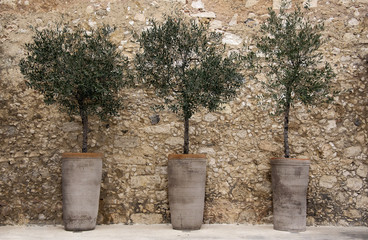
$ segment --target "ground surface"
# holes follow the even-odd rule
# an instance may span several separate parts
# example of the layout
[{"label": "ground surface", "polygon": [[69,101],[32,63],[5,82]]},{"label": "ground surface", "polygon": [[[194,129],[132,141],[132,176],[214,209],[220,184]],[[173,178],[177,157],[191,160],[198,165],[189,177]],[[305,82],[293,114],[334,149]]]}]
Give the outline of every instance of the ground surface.
[{"label": "ground surface", "polygon": [[296,240],[302,239],[309,240],[348,240],[352,239],[359,240],[368,240],[368,227],[308,227],[306,232],[298,233],[293,233],[273,230],[272,225],[221,225],[217,224],[203,225],[201,230],[193,231],[183,231],[173,230],[171,226],[167,224],[153,225],[119,225],[98,225],[95,230],[83,232],[66,232],[61,225],[53,226],[0,226],[0,240],[84,240],[115,240],[119,239],[140,240],[178,240],[182,239],[191,240],[236,240],[240,239],[253,240],[277,240],[281,239]]}]

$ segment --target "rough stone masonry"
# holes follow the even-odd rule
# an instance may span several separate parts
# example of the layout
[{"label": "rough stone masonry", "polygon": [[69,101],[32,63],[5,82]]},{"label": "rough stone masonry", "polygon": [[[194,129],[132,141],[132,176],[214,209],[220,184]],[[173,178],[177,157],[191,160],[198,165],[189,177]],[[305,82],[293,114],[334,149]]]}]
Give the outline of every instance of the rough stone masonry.
[{"label": "rough stone masonry", "polygon": [[[126,56],[133,57],[138,45],[134,39],[133,32],[139,32],[149,27],[149,19],[163,20],[163,13],[182,12],[189,17],[208,23],[212,30],[224,32],[223,42],[231,52],[239,50],[243,44],[251,45],[251,36],[256,33],[259,26],[267,17],[267,7],[279,8],[280,0],[125,0],[85,0],[77,1],[55,0],[0,0],[0,224],[25,224],[29,223],[58,224],[62,222],[61,177],[60,157],[63,152],[79,152],[82,132],[80,119],[72,119],[53,106],[46,106],[41,95],[26,87],[18,66],[19,61],[24,55],[24,43],[30,42],[32,34],[29,25],[43,28],[56,21],[63,19],[75,24],[81,23],[88,28],[93,28],[103,23],[113,24],[119,28],[112,36]],[[357,225],[368,226],[368,162],[367,157],[368,111],[367,107],[368,77],[367,66],[368,46],[368,0],[312,0],[309,16],[314,22],[325,21],[324,37],[327,41],[321,50],[337,75],[333,86],[342,91],[330,106],[307,107],[297,104],[292,111],[290,131],[291,149],[294,157],[307,157],[312,159],[308,195],[308,225]],[[282,155],[282,137],[281,120],[269,115],[267,110],[259,106],[257,97],[262,88],[257,82],[248,79],[236,99],[225,106],[224,110],[212,113],[204,112],[195,115],[191,121],[191,141],[190,152],[195,153],[207,153],[208,165],[204,222],[209,223],[270,223],[272,219],[272,202],[269,158]],[[150,107],[156,100],[152,92],[141,90],[124,90],[126,109],[108,122],[94,121],[91,126],[90,145],[91,151],[104,153],[103,178],[98,223],[165,223],[170,221],[167,194],[167,154],[180,152],[183,139],[182,122],[172,113],[165,111],[159,113],[159,120]],[[293,4],[301,3],[293,0]]]}]

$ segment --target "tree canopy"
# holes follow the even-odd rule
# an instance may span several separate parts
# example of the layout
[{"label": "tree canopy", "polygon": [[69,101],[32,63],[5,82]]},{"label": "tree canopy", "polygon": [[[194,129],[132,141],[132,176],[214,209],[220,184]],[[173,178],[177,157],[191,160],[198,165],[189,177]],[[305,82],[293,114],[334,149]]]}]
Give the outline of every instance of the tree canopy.
[{"label": "tree canopy", "polygon": [[287,12],[288,3],[283,1],[278,15],[274,10],[269,9],[269,18],[261,25],[260,32],[260,37],[256,38],[258,53],[257,55],[264,57],[263,61],[258,66],[260,71],[265,74],[267,78],[263,83],[270,97],[274,99],[275,107],[275,112],[279,114],[284,113],[284,139],[285,157],[289,157],[288,132],[289,115],[290,107],[296,102],[300,102],[307,105],[314,105],[326,100],[331,100],[331,80],[335,75],[329,63],[323,60],[323,52],[318,50],[324,42],[322,35],[324,28],[323,23],[314,24],[306,17],[304,12],[298,5],[294,11]]},{"label": "tree canopy", "polygon": [[[196,112],[203,108],[213,111],[219,109],[223,103],[227,102],[236,95],[236,89],[242,85],[243,81],[243,77],[239,70],[240,65],[235,60],[233,56],[225,57],[225,48],[221,41],[221,34],[209,33],[207,27],[194,21],[187,21],[179,17],[172,17],[170,16],[166,18],[164,23],[160,24],[153,20],[151,22],[152,27],[141,34],[138,40],[140,45],[141,51],[136,56],[135,64],[137,71],[138,77],[146,86],[154,88],[157,95],[163,99],[166,106],[174,112],[184,118],[185,124],[189,124],[187,120]],[[184,153],[188,153],[187,146],[184,146]]]},{"label": "tree canopy", "polygon": [[114,27],[106,26],[99,27],[95,30],[87,31],[80,26],[72,27],[67,24],[58,23],[55,27],[51,27],[40,30],[33,28],[34,32],[33,41],[25,45],[27,56],[20,61],[20,70],[25,77],[27,86],[43,94],[45,103],[48,104],[57,104],[61,109],[71,115],[78,115],[82,118],[84,134],[83,147],[83,152],[87,151],[88,116],[92,115],[96,115],[103,119],[117,114],[122,105],[121,98],[119,95],[119,90],[128,84],[126,80],[128,60],[118,51],[118,45],[109,40],[109,35],[114,31]]}]

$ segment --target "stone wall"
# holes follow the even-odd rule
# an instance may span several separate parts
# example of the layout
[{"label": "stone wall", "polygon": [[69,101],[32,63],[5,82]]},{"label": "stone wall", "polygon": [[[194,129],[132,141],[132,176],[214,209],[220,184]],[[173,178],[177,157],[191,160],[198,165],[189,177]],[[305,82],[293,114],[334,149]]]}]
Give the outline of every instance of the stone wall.
[{"label": "stone wall", "polygon": [[[19,61],[24,55],[23,45],[31,40],[32,33],[28,26],[46,27],[50,23],[62,19],[92,27],[104,23],[115,24],[118,28],[113,37],[127,56],[132,57],[137,48],[132,32],[138,32],[146,27],[150,18],[162,19],[162,14],[177,11],[209,23],[212,29],[225,32],[223,41],[231,49],[240,49],[242,42],[248,43],[251,36],[266,17],[268,7],[278,7],[280,0],[203,0],[199,1],[181,0],[88,0],[77,1],[55,0],[0,0],[0,7],[0,178],[0,224],[25,224],[29,223],[52,224],[62,222],[61,176],[60,156],[64,152],[79,152],[81,143],[81,122],[62,113],[54,106],[45,106],[42,96],[26,87],[18,66]],[[308,225],[359,225],[368,226],[368,221],[367,98],[367,64],[364,60],[368,54],[368,0],[345,0],[323,1],[312,0],[310,18],[316,21],[324,20],[326,28],[324,36],[328,40],[322,51],[337,73],[334,85],[342,91],[332,105],[315,107],[295,106],[292,111],[290,131],[291,151],[295,157],[308,157],[312,160],[308,196]],[[205,223],[270,223],[272,219],[272,202],[269,158],[282,155],[282,135],[281,120],[270,116],[266,110],[258,106],[257,95],[262,88],[256,83],[248,79],[238,96],[220,112],[196,114],[191,121],[191,141],[190,152],[195,153],[207,153],[208,161],[205,213]],[[150,91],[124,90],[126,108],[116,117],[107,122],[95,121],[91,124],[90,151],[105,153],[99,217],[98,223],[159,223],[170,222],[167,194],[167,154],[180,152],[182,147],[183,123],[174,114],[165,111],[158,113],[160,118],[158,123],[152,120],[156,114],[150,108],[156,99]]]}]

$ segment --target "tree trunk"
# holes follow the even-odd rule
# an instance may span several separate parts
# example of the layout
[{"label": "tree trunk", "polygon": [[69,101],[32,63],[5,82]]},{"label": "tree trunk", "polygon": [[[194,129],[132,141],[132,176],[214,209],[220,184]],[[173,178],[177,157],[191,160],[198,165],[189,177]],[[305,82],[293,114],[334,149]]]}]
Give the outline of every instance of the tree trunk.
[{"label": "tree trunk", "polygon": [[183,152],[184,154],[188,154],[189,152],[189,118],[185,117],[184,118],[184,147]]},{"label": "tree trunk", "polygon": [[288,140],[289,120],[290,104],[288,101],[285,105],[284,120],[284,154],[285,158],[289,158],[290,157],[290,153]]},{"label": "tree trunk", "polygon": [[88,115],[86,109],[83,108],[85,107],[80,107],[80,115],[82,120],[83,130],[83,134],[82,151],[84,153],[86,153],[88,149],[87,145],[88,139]]}]

